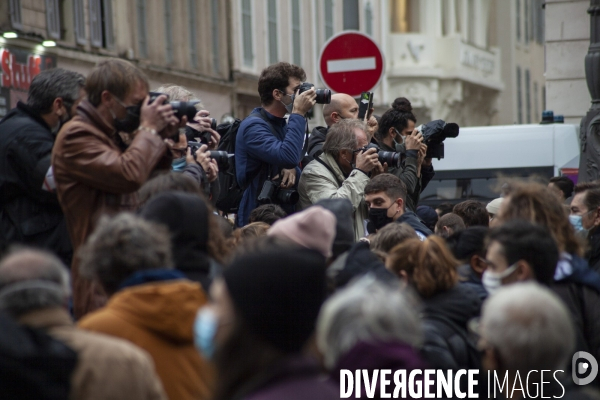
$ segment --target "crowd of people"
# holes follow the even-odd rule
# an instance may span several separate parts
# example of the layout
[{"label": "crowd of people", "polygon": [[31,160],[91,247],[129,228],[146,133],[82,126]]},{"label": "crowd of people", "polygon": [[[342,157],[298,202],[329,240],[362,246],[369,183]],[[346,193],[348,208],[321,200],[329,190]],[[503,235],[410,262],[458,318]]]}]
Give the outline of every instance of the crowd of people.
[{"label": "crowd of people", "polygon": [[[571,399],[598,399],[597,380],[587,387],[574,384],[572,355],[584,351],[600,360],[600,183],[555,177],[545,184],[535,180],[506,180],[496,199],[484,203],[472,200],[432,207],[420,204],[420,195],[436,172],[409,101],[399,97],[380,118],[369,113],[359,121],[357,103],[351,96],[337,92],[322,108],[326,127],[316,127],[307,138],[307,113],[316,105],[316,89],[298,90],[307,77],[301,67],[285,63],[272,64],[262,72],[257,85],[261,103],[248,117],[216,126],[207,109],[184,87],[164,83],[151,98],[148,77],[132,64],[119,58],[101,61],[87,76],[61,69],[44,70],[32,80],[26,102],[20,102],[0,122],[0,381],[4,399],[339,399],[341,370],[446,370],[479,369],[514,378],[534,370],[563,371],[545,393]],[[198,102],[193,119],[173,108],[169,101]],[[227,165],[219,164],[217,150],[234,149]],[[398,162],[392,165],[378,156],[381,151],[396,153]],[[510,387],[501,389],[498,398],[519,398]],[[533,389],[529,379],[522,388]]]}]

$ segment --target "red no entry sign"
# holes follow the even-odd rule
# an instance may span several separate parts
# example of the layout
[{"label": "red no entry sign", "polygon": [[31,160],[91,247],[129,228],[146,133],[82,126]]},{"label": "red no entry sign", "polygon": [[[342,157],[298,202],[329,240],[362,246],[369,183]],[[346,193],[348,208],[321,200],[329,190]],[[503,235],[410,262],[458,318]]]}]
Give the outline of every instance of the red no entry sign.
[{"label": "red no entry sign", "polygon": [[346,31],[334,36],[324,46],[319,57],[319,72],[322,80],[333,92],[345,93],[354,97],[359,96],[361,92],[370,91],[377,86],[383,74],[384,68],[384,61],[382,53],[378,45],[367,35],[354,31]]}]

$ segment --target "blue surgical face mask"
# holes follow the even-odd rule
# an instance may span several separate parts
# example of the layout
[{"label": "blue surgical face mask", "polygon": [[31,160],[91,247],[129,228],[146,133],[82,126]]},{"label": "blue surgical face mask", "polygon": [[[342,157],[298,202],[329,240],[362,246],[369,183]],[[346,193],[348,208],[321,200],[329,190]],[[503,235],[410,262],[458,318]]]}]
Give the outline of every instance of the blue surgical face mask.
[{"label": "blue surgical face mask", "polygon": [[204,307],[198,312],[194,325],[194,339],[196,348],[199,350],[206,359],[211,359],[213,356],[216,348],[215,339],[218,327],[218,321],[217,317],[212,309]]},{"label": "blue surgical face mask", "polygon": [[583,216],[581,215],[569,215],[569,220],[576,232],[583,234],[587,234],[588,230],[584,228],[582,222]]},{"label": "blue surgical face mask", "polygon": [[183,171],[186,165],[186,158],[184,157],[179,158],[173,159],[172,164],[172,170],[175,171],[179,172]]}]

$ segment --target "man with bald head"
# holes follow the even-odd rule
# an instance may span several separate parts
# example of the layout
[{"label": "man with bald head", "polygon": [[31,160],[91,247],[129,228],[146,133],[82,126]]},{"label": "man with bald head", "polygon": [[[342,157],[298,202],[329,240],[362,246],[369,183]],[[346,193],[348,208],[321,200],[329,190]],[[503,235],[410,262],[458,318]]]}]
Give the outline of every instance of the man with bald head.
[{"label": "man with bald head", "polygon": [[44,251],[24,249],[10,254],[0,262],[0,312],[5,312],[23,325],[39,329],[65,344],[77,353],[77,365],[71,377],[71,392],[69,398],[78,399],[167,399],[156,373],[153,362],[147,353],[126,341],[78,329],[74,325],[67,308],[71,292],[67,267],[55,256]]},{"label": "man with bald head", "polygon": [[331,96],[331,103],[323,105],[323,114],[325,122],[328,126],[324,127],[320,126],[314,128],[309,139],[308,150],[308,154],[311,159],[314,159],[314,156],[320,154],[328,132],[330,127],[342,120],[347,119],[357,119],[359,108],[355,99],[349,95],[341,93],[336,93]]}]

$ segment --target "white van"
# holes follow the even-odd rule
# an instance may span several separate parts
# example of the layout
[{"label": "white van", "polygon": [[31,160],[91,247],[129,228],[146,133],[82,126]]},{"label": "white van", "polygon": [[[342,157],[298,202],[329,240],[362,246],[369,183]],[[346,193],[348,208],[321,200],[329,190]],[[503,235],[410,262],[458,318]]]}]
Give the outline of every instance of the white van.
[{"label": "white van", "polygon": [[578,165],[579,153],[579,126],[567,124],[548,124],[546,125],[519,125],[461,128],[457,138],[449,138],[444,141],[445,149],[445,158],[440,160],[433,159],[436,175],[421,194],[419,205],[435,206],[447,202],[455,204],[468,199],[488,202],[499,195],[494,190],[497,186],[498,176],[525,177],[536,175],[547,178],[560,175],[561,169]]}]

